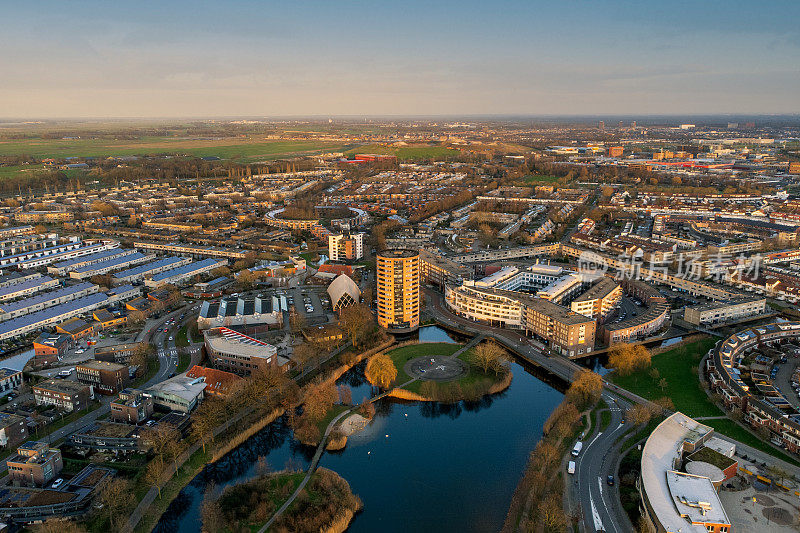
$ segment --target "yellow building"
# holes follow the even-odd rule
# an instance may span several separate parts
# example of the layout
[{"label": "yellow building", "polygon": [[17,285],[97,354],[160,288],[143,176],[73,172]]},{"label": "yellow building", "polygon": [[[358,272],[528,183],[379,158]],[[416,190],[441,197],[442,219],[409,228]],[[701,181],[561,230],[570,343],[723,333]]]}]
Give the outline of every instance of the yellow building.
[{"label": "yellow building", "polygon": [[420,307],[420,261],[418,252],[405,249],[389,249],[377,255],[377,289],[378,323],[381,327],[392,330],[407,330],[416,329],[419,325]]}]

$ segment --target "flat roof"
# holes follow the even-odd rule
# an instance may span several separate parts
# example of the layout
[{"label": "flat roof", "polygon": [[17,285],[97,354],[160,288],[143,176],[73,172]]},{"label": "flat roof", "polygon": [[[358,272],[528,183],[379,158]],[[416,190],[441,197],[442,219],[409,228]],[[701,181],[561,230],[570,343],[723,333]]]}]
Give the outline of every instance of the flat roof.
[{"label": "flat roof", "polygon": [[86,390],[89,386],[75,381],[50,379],[33,386],[33,388],[40,388],[53,391],[70,394]]},{"label": "flat roof", "polygon": [[691,504],[702,501],[711,507],[704,512],[711,512],[714,520],[719,518],[718,523],[729,523],[716,491],[708,478],[700,478],[687,474],[670,476],[668,472],[674,472],[682,455],[684,443],[688,442],[696,445],[709,434],[713,432],[712,428],[696,421],[678,411],[666,419],[656,427],[647,440],[642,452],[641,467],[641,481],[649,503],[661,525],[668,531],[677,531],[707,533],[704,526],[690,524],[684,516],[689,516],[694,519],[700,512],[699,508],[695,511]]},{"label": "flat roof", "polygon": [[82,367],[90,369],[99,370],[103,370],[118,371],[126,368],[126,366],[118,363],[102,361],[94,360],[90,360],[78,365],[78,368]]},{"label": "flat roof", "polygon": [[211,346],[212,350],[225,354],[237,355],[245,357],[253,357],[265,359],[270,359],[276,355],[276,348],[272,345],[262,341],[257,340],[227,328],[215,328],[206,331],[204,335],[207,343]]},{"label": "flat roof", "polygon": [[606,297],[620,285],[617,282],[608,277],[603,277],[600,281],[585,292],[573,300],[573,303],[578,302],[582,302]]},{"label": "flat roof", "polygon": [[407,249],[388,249],[379,253],[377,257],[390,258],[411,258],[419,255],[419,252],[413,250]]},{"label": "flat roof", "polygon": [[730,521],[722,505],[718,495],[711,481],[708,477],[675,471],[667,471],[666,476],[666,481],[678,514],[685,519],[697,525],[689,526],[706,533],[706,528],[701,523],[729,524]]}]

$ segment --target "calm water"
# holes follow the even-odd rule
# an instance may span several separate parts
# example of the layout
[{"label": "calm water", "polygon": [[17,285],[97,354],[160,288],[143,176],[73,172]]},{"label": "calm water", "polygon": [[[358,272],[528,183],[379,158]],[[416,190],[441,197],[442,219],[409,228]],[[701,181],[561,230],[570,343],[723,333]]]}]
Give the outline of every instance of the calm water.
[{"label": "calm water", "polygon": [[[520,365],[512,364],[514,379],[509,390],[477,402],[462,402],[458,404],[412,403],[383,400],[376,403],[377,416],[365,431],[350,437],[344,450],[323,455],[321,465],[337,472],[349,482],[353,490],[364,501],[364,509],[353,522],[349,532],[396,531],[480,532],[497,530],[501,527],[514,489],[531,450],[540,437],[543,423],[562,398],[562,394],[529,373]],[[172,504],[155,530],[160,533],[173,532],[189,533],[199,531],[199,509],[204,491],[211,481],[219,488],[254,476],[257,458],[264,455],[273,470],[283,469],[288,462],[305,468],[314,450],[295,443],[283,417],[269,426],[217,463],[208,467],[192,481]],[[374,391],[363,379],[363,363],[343,376],[338,383],[351,386],[356,403]],[[420,338],[430,342],[448,342],[445,330],[422,328]]]}]

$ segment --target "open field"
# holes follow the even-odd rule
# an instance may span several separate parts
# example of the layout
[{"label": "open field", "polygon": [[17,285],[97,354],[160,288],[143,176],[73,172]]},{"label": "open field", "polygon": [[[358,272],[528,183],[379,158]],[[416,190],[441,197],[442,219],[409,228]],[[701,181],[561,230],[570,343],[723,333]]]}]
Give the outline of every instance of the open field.
[{"label": "open field", "polygon": [[360,147],[346,151],[345,156],[351,156],[356,154],[367,153],[390,155],[396,155],[399,160],[417,160],[435,158],[441,159],[460,155],[460,150],[438,146],[418,146],[396,147],[390,147],[373,144]]},{"label": "open field", "polygon": [[169,154],[186,154],[200,157],[215,156],[225,159],[252,161],[273,159],[293,155],[303,155],[331,151],[344,151],[347,147],[335,142],[315,141],[295,141],[273,140],[262,138],[193,138],[144,137],[136,140],[80,139],[38,139],[6,140],[0,141],[0,155],[30,155],[38,158],[93,157]]},{"label": "open field", "polygon": [[[673,400],[676,410],[693,417],[724,416],[722,410],[713,403],[701,386],[697,375],[693,371],[702,357],[714,344],[714,339],[706,338],[664,352],[652,357],[652,368],[658,368],[661,377],[667,380],[668,386],[663,392],[644,371],[637,375],[619,376],[614,373],[610,374],[611,380],[621,387],[643,397],[653,400],[665,396],[669,397]],[[701,422],[712,427],[720,433],[793,464],[800,464],[796,459],[775,449],[750,432],[743,428],[734,421],[726,418],[700,420]]]},{"label": "open field", "polygon": [[666,379],[668,386],[662,391],[646,371],[626,376],[620,376],[615,372],[610,375],[612,381],[621,387],[643,397],[653,400],[666,396],[672,399],[676,409],[692,417],[707,416],[718,416],[724,414],[708,397],[700,385],[698,375],[691,369],[696,368],[701,358],[714,344],[714,339],[708,338],[689,343],[653,356],[652,361],[652,368],[658,369],[661,378]]}]

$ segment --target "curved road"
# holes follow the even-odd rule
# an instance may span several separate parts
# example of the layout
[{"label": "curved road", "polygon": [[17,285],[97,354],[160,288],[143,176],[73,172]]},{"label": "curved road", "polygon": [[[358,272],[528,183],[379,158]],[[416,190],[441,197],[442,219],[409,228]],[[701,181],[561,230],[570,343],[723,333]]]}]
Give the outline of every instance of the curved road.
[{"label": "curved road", "polygon": [[605,391],[602,396],[609,408],[611,415],[611,421],[602,432],[598,423],[591,435],[587,436],[581,454],[575,459],[576,469],[574,477],[573,495],[580,505],[585,531],[589,532],[598,531],[618,532],[631,530],[628,519],[624,515],[619,500],[617,485],[611,486],[607,485],[607,475],[613,475],[617,479],[617,465],[615,447],[616,441],[629,430],[629,425],[624,423],[624,412],[629,407],[628,403]]}]

